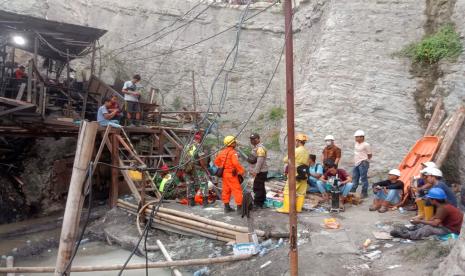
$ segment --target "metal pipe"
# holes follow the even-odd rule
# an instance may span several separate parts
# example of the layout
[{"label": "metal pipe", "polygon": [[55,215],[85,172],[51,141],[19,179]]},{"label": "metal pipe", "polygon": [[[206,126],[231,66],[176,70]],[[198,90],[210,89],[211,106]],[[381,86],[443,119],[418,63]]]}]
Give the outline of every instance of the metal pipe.
[{"label": "metal pipe", "polygon": [[286,47],[285,51],[286,69],[286,95],[287,117],[288,150],[288,168],[289,202],[290,206],[289,210],[290,244],[290,250],[289,254],[290,262],[290,276],[298,276],[298,261],[297,238],[297,224],[296,201],[296,185],[295,164],[295,147],[294,98],[294,87],[293,64],[293,47],[292,24],[292,0],[286,0],[284,5],[285,23],[285,31]]}]

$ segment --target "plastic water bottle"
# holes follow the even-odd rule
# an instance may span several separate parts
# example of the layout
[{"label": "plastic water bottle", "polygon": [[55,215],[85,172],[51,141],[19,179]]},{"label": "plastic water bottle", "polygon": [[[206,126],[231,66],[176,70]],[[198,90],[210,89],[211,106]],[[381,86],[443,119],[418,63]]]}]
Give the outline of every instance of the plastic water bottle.
[{"label": "plastic water bottle", "polygon": [[205,267],[201,269],[194,272],[193,276],[200,276],[207,275],[209,274],[209,270],[208,267]]},{"label": "plastic water bottle", "polygon": [[399,207],[399,209],[398,209],[400,214],[405,214],[406,212],[404,208],[403,207]]},{"label": "plastic water bottle", "polygon": [[278,241],[277,246],[276,244],[275,248],[278,248],[282,246],[284,241],[283,242],[283,238],[280,238]]}]

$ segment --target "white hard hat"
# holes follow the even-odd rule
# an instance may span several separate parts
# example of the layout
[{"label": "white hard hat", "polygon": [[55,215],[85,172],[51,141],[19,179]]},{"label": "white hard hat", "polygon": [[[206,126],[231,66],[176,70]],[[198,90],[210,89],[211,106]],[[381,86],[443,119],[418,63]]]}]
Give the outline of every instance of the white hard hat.
[{"label": "white hard hat", "polygon": [[334,142],[335,139],[333,135],[327,135],[324,139],[325,141],[329,140],[333,140]]},{"label": "white hard hat", "polygon": [[426,167],[437,168],[437,166],[434,162],[430,161],[422,163],[423,166]]},{"label": "white hard hat", "polygon": [[354,133],[354,137],[361,136],[365,136],[365,134],[363,130],[358,130]]},{"label": "white hard hat", "polygon": [[443,177],[443,174],[441,170],[437,168],[428,167],[423,170],[425,175],[429,175],[439,177]]},{"label": "white hard hat", "polygon": [[390,175],[394,175],[399,177],[401,176],[401,172],[397,169],[392,169],[387,173]]}]

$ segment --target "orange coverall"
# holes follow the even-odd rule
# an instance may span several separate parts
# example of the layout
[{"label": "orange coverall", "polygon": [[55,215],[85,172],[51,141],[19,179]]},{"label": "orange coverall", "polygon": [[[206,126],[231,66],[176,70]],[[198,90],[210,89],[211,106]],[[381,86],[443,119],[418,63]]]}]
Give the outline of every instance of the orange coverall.
[{"label": "orange coverall", "polygon": [[[215,159],[214,164],[219,168],[224,167],[223,176],[222,199],[223,203],[227,203],[229,204],[232,192],[236,205],[242,205],[242,201],[243,197],[241,184],[239,182],[238,175],[244,175],[245,171],[241,165],[239,161],[237,152],[231,147],[227,147],[221,151]],[[228,159],[225,161],[226,157]]]}]

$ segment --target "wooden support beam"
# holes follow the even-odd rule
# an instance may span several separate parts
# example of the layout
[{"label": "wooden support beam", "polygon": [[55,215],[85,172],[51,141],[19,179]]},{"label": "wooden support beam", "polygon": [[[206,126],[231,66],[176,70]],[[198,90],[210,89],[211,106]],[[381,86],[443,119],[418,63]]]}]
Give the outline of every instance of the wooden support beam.
[{"label": "wooden support beam", "polygon": [[[117,168],[113,167],[111,170],[111,184],[109,201],[110,203],[110,207],[112,208],[116,206],[119,194],[119,171]],[[111,137],[112,142],[111,149],[111,155],[112,165],[115,166],[119,166],[120,162],[118,148],[119,150],[119,142],[117,138],[117,134],[113,134]]]},{"label": "wooden support beam", "polygon": [[436,155],[434,160],[437,166],[441,167],[445,161],[455,139],[462,126],[465,119],[465,106],[460,106],[454,115],[454,118],[447,130]]},{"label": "wooden support beam", "polygon": [[23,95],[26,88],[26,83],[22,83],[21,82],[20,87],[18,91],[18,93],[16,97],[16,100],[20,100],[18,101],[22,100]]},{"label": "wooden support beam", "polygon": [[[14,257],[12,256],[8,256],[6,259],[6,267],[9,268],[13,268],[14,266]],[[10,272],[5,275],[7,276],[15,276],[15,273],[14,272]]]},{"label": "wooden support beam", "polygon": [[91,160],[98,128],[98,123],[82,121],[77,144],[76,152],[66,205],[63,222],[63,226],[61,232],[60,243],[57,255],[56,266],[54,270],[56,276],[59,276],[70,271],[65,271],[71,258],[75,244],[77,233],[79,228],[79,224],[84,198],[83,190],[89,164]]},{"label": "wooden support beam", "polygon": [[430,136],[434,135],[441,125],[443,120],[445,116],[445,112],[443,108],[443,100],[441,96],[437,101],[435,108],[427,128],[425,132],[424,136]]},{"label": "wooden support beam", "polygon": [[23,105],[25,106],[19,106],[9,109],[1,111],[0,112],[0,116],[2,116],[12,113],[20,111],[27,109],[29,109],[32,107],[28,105]]},{"label": "wooden support beam", "polygon": [[[140,202],[141,198],[140,194],[134,182],[129,175],[129,174],[128,170],[120,170],[125,180],[125,181],[130,189],[137,202]],[[119,166],[123,168],[124,164],[120,159],[119,164]]]},{"label": "wooden support beam", "polygon": [[32,82],[33,62],[32,60],[29,60],[27,70],[27,102],[31,103],[32,101]]}]

